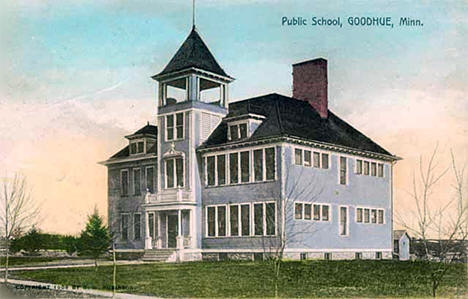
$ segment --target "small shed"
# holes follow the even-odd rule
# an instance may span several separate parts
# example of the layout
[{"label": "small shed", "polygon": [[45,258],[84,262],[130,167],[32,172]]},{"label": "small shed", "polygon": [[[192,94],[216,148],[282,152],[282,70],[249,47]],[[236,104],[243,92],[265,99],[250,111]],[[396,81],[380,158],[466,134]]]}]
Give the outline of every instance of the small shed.
[{"label": "small shed", "polygon": [[407,230],[394,230],[393,233],[393,240],[394,248],[393,250],[395,258],[401,260],[401,261],[405,261],[410,259],[410,237],[406,231]]}]

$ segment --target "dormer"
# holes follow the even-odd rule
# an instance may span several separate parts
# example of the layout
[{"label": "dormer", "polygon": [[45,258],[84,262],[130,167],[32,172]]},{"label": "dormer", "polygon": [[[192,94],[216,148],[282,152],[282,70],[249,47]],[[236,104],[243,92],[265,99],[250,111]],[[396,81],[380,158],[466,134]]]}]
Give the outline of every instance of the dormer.
[{"label": "dormer", "polygon": [[132,156],[139,155],[143,155],[149,152],[155,146],[157,139],[157,127],[152,125],[148,124],[146,126],[140,129],[134,133],[130,135],[125,136],[129,141],[129,155]]},{"label": "dormer", "polygon": [[255,114],[245,114],[243,115],[235,116],[223,119],[227,126],[227,132],[228,136],[227,137],[228,141],[234,141],[246,139],[250,138],[258,127],[259,127],[265,118],[264,116]]}]

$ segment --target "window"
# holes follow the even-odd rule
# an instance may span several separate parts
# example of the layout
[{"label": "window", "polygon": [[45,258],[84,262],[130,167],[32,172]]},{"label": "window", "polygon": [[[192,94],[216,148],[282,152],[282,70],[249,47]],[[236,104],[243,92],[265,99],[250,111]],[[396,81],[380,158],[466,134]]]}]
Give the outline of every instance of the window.
[{"label": "window", "polygon": [[253,153],[254,160],[253,158],[254,164],[254,180],[257,181],[262,181],[263,179],[263,150],[261,149],[259,150],[254,150]]},{"label": "window", "polygon": [[261,204],[254,204],[254,235],[263,235],[263,220],[264,216],[263,211],[263,204],[259,203]]},{"label": "window", "polygon": [[384,165],[380,163],[378,165],[378,177],[383,177],[384,169]]},{"label": "window", "polygon": [[368,161],[364,161],[364,175],[369,175],[369,163]]},{"label": "window", "polygon": [[373,209],[371,211],[371,223],[377,223],[377,210]]},{"label": "window", "polygon": [[356,174],[362,174],[362,160],[356,160]]},{"label": "window", "polygon": [[231,140],[237,140],[239,139],[238,126],[239,125],[232,125],[230,126],[229,127]]},{"label": "window", "polygon": [[130,154],[136,154],[137,150],[137,144],[135,143],[131,143],[130,146]]},{"label": "window", "polygon": [[312,167],[311,155],[311,151],[305,150],[304,150],[304,166],[310,167],[311,165]]},{"label": "window", "polygon": [[151,192],[152,194],[154,191],[154,167],[147,167],[146,170],[146,187],[147,191]]},{"label": "window", "polygon": [[355,259],[357,260],[361,260],[362,258],[362,253],[360,252],[356,252],[355,255]]},{"label": "window", "polygon": [[248,138],[247,137],[247,124],[245,123],[241,124],[239,124],[239,133],[240,139]]},{"label": "window", "polygon": [[231,205],[230,208],[230,235],[233,236],[238,236],[239,234],[239,206],[237,205]]},{"label": "window", "polygon": [[230,182],[231,184],[235,184],[238,183],[239,179],[238,169],[239,163],[238,157],[238,153],[231,153],[229,156],[230,162],[229,160],[230,176]]},{"label": "window", "polygon": [[313,207],[314,220],[320,220],[320,205],[314,204]]},{"label": "window", "polygon": [[379,224],[383,224],[384,222],[384,210],[379,209],[378,212],[378,222]]},{"label": "window", "polygon": [[376,176],[376,164],[377,163],[373,162],[371,164],[371,174],[372,176]]},{"label": "window", "polygon": [[128,240],[128,221],[129,215],[127,214],[121,214],[121,239],[124,240]]},{"label": "window", "polygon": [[[166,118],[166,140],[183,139],[184,137],[184,118],[183,120],[184,114],[182,113],[175,113],[177,114],[167,115]],[[174,130],[176,131],[174,137]]]},{"label": "window", "polygon": [[140,240],[141,238],[141,216],[139,213],[135,213],[134,216],[133,222],[134,226],[134,240]]},{"label": "window", "polygon": [[217,157],[216,155],[217,161],[217,184],[220,185],[225,185],[226,181],[226,157],[225,155],[218,155]]},{"label": "window", "polygon": [[141,186],[140,179],[141,177],[140,173],[140,169],[134,169],[133,171],[134,195],[140,195],[141,193]]},{"label": "window", "polygon": [[329,206],[327,205],[322,205],[322,221],[329,221]]},{"label": "window", "polygon": [[340,178],[339,180],[340,184],[346,185],[347,183],[347,158],[345,157],[340,157]]},{"label": "window", "polygon": [[265,157],[266,175],[266,180],[274,180],[276,171],[275,170],[275,148],[271,147],[272,148],[266,148],[265,151]]},{"label": "window", "polygon": [[364,223],[369,223],[370,221],[370,213],[369,209],[364,209]]},{"label": "window", "polygon": [[310,204],[304,204],[304,219],[307,220],[311,220],[312,218],[312,205]]},{"label": "window", "polygon": [[241,182],[249,182],[250,180],[250,167],[249,152],[247,151],[240,153],[241,173]]},{"label": "window", "polygon": [[141,141],[137,143],[137,153],[144,153],[144,143],[145,142]]},{"label": "window", "polygon": [[215,185],[215,156],[210,156],[208,157],[207,158],[207,184],[208,186],[212,186]]},{"label": "window", "polygon": [[324,253],[324,259],[327,260],[331,260],[332,258],[332,253]]},{"label": "window", "polygon": [[322,153],[322,168],[324,169],[328,169],[329,167],[329,155],[325,153]]},{"label": "window", "polygon": [[275,235],[276,231],[276,222],[275,203],[267,203],[265,204],[266,216],[266,235]]},{"label": "window", "polygon": [[363,219],[362,220],[363,215],[363,211],[362,208],[357,208],[356,211],[356,222],[361,223],[362,223]]},{"label": "window", "polygon": [[242,236],[249,236],[250,234],[250,205],[241,205],[241,232]]},{"label": "window", "polygon": [[298,219],[299,220],[303,218],[303,204],[301,203],[295,203],[295,219]]},{"label": "window", "polygon": [[234,141],[236,140],[243,139],[248,137],[248,134],[247,123],[243,123],[239,124],[231,125],[229,127],[230,140]]},{"label": "window", "polygon": [[379,260],[382,259],[382,252],[376,252],[375,257],[375,258]]},{"label": "window", "polygon": [[320,153],[316,152],[314,152],[313,155],[313,166],[316,168],[320,168]]},{"label": "window", "polygon": [[124,196],[128,196],[128,171],[126,170],[122,170],[121,173],[121,195]]},{"label": "window", "polygon": [[307,253],[300,253],[300,260],[306,260],[307,258]]},{"label": "window", "polygon": [[340,207],[340,216],[339,229],[340,229],[339,233],[341,236],[345,236],[348,235],[348,222],[347,207]]},{"label": "window", "polygon": [[218,232],[218,236],[226,236],[226,207],[224,206],[218,206],[217,209],[217,216]]},{"label": "window", "polygon": [[298,165],[302,165],[302,150],[300,149],[295,149],[295,164]]},{"label": "window", "polygon": [[182,187],[184,186],[183,172],[183,159],[181,158],[173,158],[165,161],[166,167],[166,188]]},{"label": "window", "polygon": [[207,230],[208,236],[214,236],[216,235],[215,222],[215,207],[208,207],[207,210],[207,221],[208,225]]}]

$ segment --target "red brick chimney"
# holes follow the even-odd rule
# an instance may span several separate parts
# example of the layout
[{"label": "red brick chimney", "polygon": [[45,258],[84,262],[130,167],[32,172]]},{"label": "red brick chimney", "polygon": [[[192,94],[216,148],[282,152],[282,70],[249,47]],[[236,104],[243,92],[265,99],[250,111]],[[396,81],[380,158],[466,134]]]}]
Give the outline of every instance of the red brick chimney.
[{"label": "red brick chimney", "polygon": [[327,60],[322,58],[315,59],[293,64],[293,97],[300,100],[306,101],[319,113],[322,118],[328,118],[328,94],[327,65]]}]

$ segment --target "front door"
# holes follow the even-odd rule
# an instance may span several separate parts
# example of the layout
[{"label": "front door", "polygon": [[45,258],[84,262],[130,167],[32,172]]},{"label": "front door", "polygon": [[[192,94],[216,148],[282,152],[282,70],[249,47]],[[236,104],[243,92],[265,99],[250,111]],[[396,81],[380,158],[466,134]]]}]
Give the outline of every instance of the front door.
[{"label": "front door", "polygon": [[167,221],[168,231],[168,240],[167,247],[170,248],[176,248],[177,244],[177,242],[176,238],[178,234],[178,216],[176,215],[168,215]]}]

